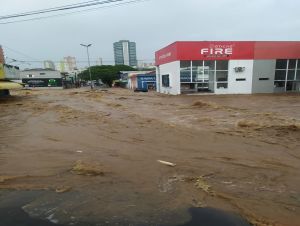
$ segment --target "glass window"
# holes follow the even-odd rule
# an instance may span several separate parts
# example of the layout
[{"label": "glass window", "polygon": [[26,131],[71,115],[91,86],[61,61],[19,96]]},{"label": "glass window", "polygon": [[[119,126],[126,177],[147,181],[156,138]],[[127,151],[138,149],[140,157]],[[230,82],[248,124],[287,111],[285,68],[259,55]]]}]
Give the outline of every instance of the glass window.
[{"label": "glass window", "polygon": [[226,81],[227,83],[228,79],[228,72],[226,71],[216,71],[216,81],[218,82],[222,82]]},{"label": "glass window", "polygon": [[228,70],[228,61],[223,60],[221,61],[216,61],[216,70]]},{"label": "glass window", "polygon": [[192,70],[193,82],[199,81],[203,81],[205,78],[205,74],[203,65],[203,61],[193,61],[192,64]]},{"label": "glass window", "polygon": [[296,75],[296,80],[299,81],[300,81],[300,70],[297,70]]},{"label": "glass window", "polygon": [[294,80],[295,78],[295,70],[288,70],[288,75],[287,80]]},{"label": "glass window", "polygon": [[204,66],[206,66],[210,69],[208,70],[214,70],[215,68],[215,61],[204,61]]},{"label": "glass window", "polygon": [[162,75],[162,86],[165,87],[169,87],[170,86],[169,75]]},{"label": "glass window", "polygon": [[236,81],[246,81],[246,78],[237,78]]},{"label": "glass window", "polygon": [[295,69],[296,67],[296,60],[295,59],[291,59],[290,58],[289,63],[288,69]]},{"label": "glass window", "polygon": [[276,63],[276,69],[286,69],[287,67],[287,60],[277,60]]},{"label": "glass window", "polygon": [[181,82],[190,82],[191,80],[191,61],[181,61],[180,64],[180,78]]},{"label": "glass window", "polygon": [[228,87],[228,83],[217,83],[217,88],[220,89],[227,89]]},{"label": "glass window", "polygon": [[214,79],[215,71],[213,70],[212,69],[209,73],[209,82],[214,82],[215,78]]},{"label": "glass window", "polygon": [[286,78],[286,70],[276,70],[275,73],[275,80],[285,80]]},{"label": "glass window", "polygon": [[296,82],[291,81],[287,81],[286,86],[286,91],[295,91],[296,89]]},{"label": "glass window", "polygon": [[275,81],[274,84],[275,87],[285,87],[285,82],[283,81]]}]

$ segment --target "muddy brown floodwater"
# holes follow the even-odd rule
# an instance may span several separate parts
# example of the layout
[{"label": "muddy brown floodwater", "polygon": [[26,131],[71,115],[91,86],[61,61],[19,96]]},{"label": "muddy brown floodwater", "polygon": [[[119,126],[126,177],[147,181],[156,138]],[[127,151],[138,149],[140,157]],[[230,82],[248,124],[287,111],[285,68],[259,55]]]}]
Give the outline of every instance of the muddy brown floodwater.
[{"label": "muddy brown floodwater", "polygon": [[[245,95],[167,96],[155,93],[134,93],[128,90],[117,89],[99,90],[78,89],[76,90],[46,90],[34,91],[26,90],[14,92],[12,97],[0,100],[0,208],[2,212],[19,204],[19,211],[36,220],[48,221],[43,225],[81,225],[123,225],[191,225],[191,216],[187,209],[193,207],[210,213],[211,208],[233,213],[254,225],[300,225],[300,94],[262,95]],[[163,164],[156,160],[168,161],[177,165],[173,167]]]}]

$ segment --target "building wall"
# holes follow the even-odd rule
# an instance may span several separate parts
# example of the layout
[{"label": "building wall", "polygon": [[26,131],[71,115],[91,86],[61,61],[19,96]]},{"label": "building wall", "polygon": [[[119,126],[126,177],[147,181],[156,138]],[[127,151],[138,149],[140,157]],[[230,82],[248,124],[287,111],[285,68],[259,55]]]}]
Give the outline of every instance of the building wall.
[{"label": "building wall", "polygon": [[137,87],[140,89],[148,89],[148,84],[154,84],[155,87],[156,85],[156,75],[138,75],[137,78]]},{"label": "building wall", "polygon": [[66,68],[65,68],[67,72],[71,72],[77,69],[76,60],[76,58],[75,57],[67,56],[68,57],[64,57],[64,63],[66,66]]},{"label": "building wall", "polygon": [[8,65],[4,65],[4,73],[6,78],[12,80],[19,80],[20,78],[20,72],[19,68],[14,66]]},{"label": "building wall", "polygon": [[114,53],[115,63],[116,65],[120,65],[124,64],[123,53],[123,47],[122,43],[118,42],[117,42],[115,43],[114,44]]},{"label": "building wall", "polygon": [[129,65],[132,66],[137,66],[137,58],[136,47],[136,43],[134,42],[129,42]]},{"label": "building wall", "polygon": [[[226,89],[217,89],[217,87],[215,87],[215,93],[218,94],[228,94],[226,93],[235,94],[250,94],[252,89],[252,84],[253,64],[253,60],[231,60],[230,62],[229,60],[228,73],[228,88]],[[240,67],[244,68],[244,71],[238,72],[234,71],[236,67]],[[245,79],[245,81],[237,81],[237,79]]]},{"label": "building wall", "polygon": [[[167,94],[171,94],[176,95],[180,94],[180,61],[177,61],[169,63],[161,65],[160,65],[157,71],[157,88],[159,92]],[[166,75],[169,74],[170,87],[163,87],[162,84],[162,75]]]},{"label": "building wall", "polygon": [[21,75],[22,82],[26,84],[30,87],[49,88],[62,88],[62,77],[60,72],[58,71],[44,70],[35,69],[37,70],[30,70],[22,71],[20,75]]},{"label": "building wall", "polygon": [[24,71],[21,71],[20,74],[21,79],[26,78],[60,78],[62,77],[60,72],[59,71],[41,70],[28,70]]},{"label": "building wall", "polygon": [[[252,92],[253,93],[273,93],[274,91],[274,80],[275,74],[276,60],[256,60],[254,61],[253,72]],[[270,80],[259,80],[259,78],[267,78]]]},{"label": "building wall", "polygon": [[122,45],[123,57],[124,65],[130,65],[129,56],[129,42],[123,42]]}]

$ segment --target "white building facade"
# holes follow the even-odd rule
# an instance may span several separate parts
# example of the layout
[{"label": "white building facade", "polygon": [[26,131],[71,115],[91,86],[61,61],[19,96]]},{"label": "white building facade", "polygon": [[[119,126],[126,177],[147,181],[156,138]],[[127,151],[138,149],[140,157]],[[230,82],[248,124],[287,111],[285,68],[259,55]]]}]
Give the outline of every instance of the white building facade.
[{"label": "white building facade", "polygon": [[300,42],[215,42],[202,41],[204,42],[176,42],[156,52],[157,79],[157,92],[176,95],[186,93],[192,93],[205,92],[219,94],[240,94],[263,93],[286,92],[291,91],[300,92]]},{"label": "white building facade", "polygon": [[61,74],[59,71],[48,69],[42,69],[36,68],[38,69],[31,69],[25,70],[20,72],[20,77],[22,81],[22,83],[26,84],[30,87],[35,88],[63,88],[63,79]]}]

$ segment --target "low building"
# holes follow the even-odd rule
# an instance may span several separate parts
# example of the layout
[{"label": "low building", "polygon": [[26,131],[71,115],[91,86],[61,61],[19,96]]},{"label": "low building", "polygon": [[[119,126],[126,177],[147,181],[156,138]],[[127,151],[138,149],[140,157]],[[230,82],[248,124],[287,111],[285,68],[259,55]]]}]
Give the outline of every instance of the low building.
[{"label": "low building", "polygon": [[135,74],[131,74],[128,78],[128,87],[129,89],[138,90],[148,91],[149,90],[156,90],[156,74],[155,72],[151,72],[149,73]]},{"label": "low building", "polygon": [[300,92],[300,42],[295,41],[293,42],[245,41],[197,41],[195,42],[176,42],[156,52],[157,80],[157,91],[163,93],[177,95],[183,93],[187,93],[208,92],[218,94],[240,94],[263,93],[288,92],[291,91],[296,92]]},{"label": "low building", "polygon": [[20,76],[22,80],[22,83],[26,84],[30,87],[37,88],[35,87],[43,88],[47,87],[48,88],[62,88],[63,86],[63,82],[62,75],[59,71],[48,69],[42,69],[36,68],[38,69],[29,69],[22,71],[21,70]]},{"label": "low building", "polygon": [[137,74],[144,74],[151,73],[151,71],[120,71],[119,73],[120,77],[118,83],[119,81],[120,86],[123,88],[130,88],[130,85],[131,81],[129,79],[130,76]]}]

